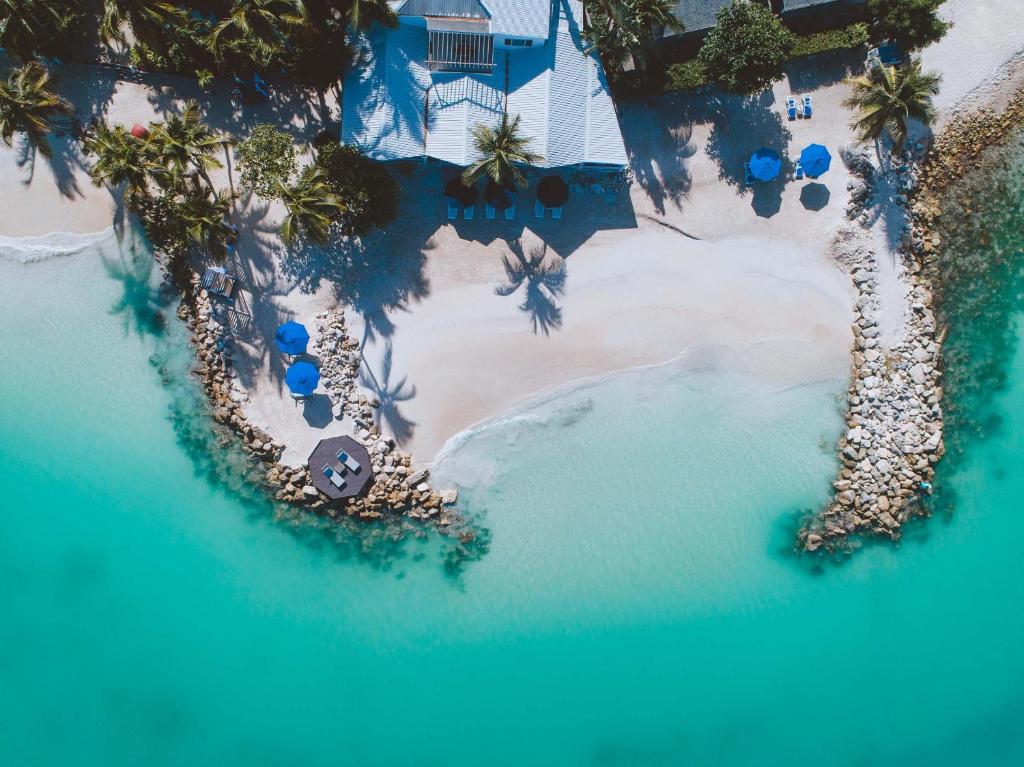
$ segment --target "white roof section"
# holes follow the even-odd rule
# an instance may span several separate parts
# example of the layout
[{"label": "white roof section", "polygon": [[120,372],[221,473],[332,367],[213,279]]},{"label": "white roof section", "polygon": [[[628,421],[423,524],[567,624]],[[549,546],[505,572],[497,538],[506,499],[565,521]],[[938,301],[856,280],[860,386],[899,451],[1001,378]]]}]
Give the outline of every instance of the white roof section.
[{"label": "white roof section", "polygon": [[544,39],[548,37],[550,20],[552,13],[552,0],[481,0],[491,15],[491,26],[493,34]]},{"label": "white roof section", "polygon": [[[426,32],[423,28],[376,29],[365,41],[367,64],[354,66],[344,85],[342,141],[359,146],[372,157],[383,160],[429,156],[462,167],[478,160],[471,133],[477,124],[497,125],[507,101],[509,115],[520,115],[522,134],[530,138],[529,149],[545,158],[537,165],[551,168],[587,164],[624,167],[628,161],[608,83],[596,52],[588,54],[580,37],[581,3],[577,0],[556,0],[549,24],[549,44],[516,51],[496,51],[494,74],[430,72],[425,66]],[[507,95],[505,89],[506,61],[508,74]],[[419,59],[409,56],[414,50]]]}]

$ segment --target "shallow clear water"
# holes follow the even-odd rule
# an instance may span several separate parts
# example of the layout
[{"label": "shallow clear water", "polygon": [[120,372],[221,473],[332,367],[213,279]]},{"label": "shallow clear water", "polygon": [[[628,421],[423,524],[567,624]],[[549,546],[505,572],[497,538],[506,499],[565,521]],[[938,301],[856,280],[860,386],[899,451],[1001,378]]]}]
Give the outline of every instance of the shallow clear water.
[{"label": "shallow clear water", "polygon": [[[26,265],[0,260],[0,308],[5,334],[0,394],[0,474],[5,488],[0,527],[0,762],[7,764],[658,765],[1006,765],[1024,762],[1024,579],[1020,568],[1024,368],[1015,331],[1006,336],[980,408],[990,415],[943,474],[937,515],[895,547],[871,545],[846,562],[824,565],[789,553],[797,517],[826,499],[845,381],[782,391],[716,371],[664,369],[627,374],[531,409],[502,427],[476,435],[447,462],[445,472],[466,482],[465,503],[491,535],[490,551],[455,578],[442,566],[442,549],[433,538],[391,547],[274,518],[270,509],[223,488],[245,471],[239,460],[202,461],[204,425],[191,384],[161,385],[161,366],[173,374],[188,358],[175,322],[161,335],[142,253],[133,261],[130,238],[120,245]],[[1010,218],[998,247],[1021,250],[1019,220]],[[1003,324],[1020,320],[1020,294],[1004,296]],[[959,404],[968,411],[977,392],[965,390]]]}]

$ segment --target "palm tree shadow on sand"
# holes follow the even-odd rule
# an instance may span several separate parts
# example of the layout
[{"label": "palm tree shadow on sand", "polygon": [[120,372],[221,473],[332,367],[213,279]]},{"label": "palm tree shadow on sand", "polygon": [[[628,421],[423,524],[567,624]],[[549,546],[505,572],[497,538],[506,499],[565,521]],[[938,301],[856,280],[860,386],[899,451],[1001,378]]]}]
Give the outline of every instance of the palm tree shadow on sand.
[{"label": "palm tree shadow on sand", "polygon": [[370,389],[380,402],[377,412],[379,424],[387,426],[396,442],[400,445],[406,444],[412,437],[416,424],[401,413],[400,404],[415,398],[417,391],[415,385],[409,385],[407,375],[394,383],[390,380],[393,372],[393,347],[390,339],[386,344],[381,366],[380,379],[375,375],[365,360],[360,370],[360,384]]},{"label": "palm tree shadow on sand", "polygon": [[557,256],[547,264],[547,244],[532,247],[528,254],[524,251],[521,239],[509,243],[513,258],[506,255],[503,260],[508,283],[495,287],[495,293],[500,296],[510,296],[525,286],[525,291],[520,310],[529,314],[534,333],[549,335],[552,329],[560,329],[562,322],[562,312],[556,301],[564,294],[567,274],[564,260]]}]

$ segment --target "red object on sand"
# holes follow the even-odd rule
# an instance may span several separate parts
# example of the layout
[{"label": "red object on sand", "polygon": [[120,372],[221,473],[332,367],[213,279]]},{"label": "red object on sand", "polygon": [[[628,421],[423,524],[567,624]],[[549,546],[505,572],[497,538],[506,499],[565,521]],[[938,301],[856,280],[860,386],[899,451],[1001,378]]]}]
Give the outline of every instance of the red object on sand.
[{"label": "red object on sand", "polygon": [[131,135],[138,139],[144,139],[148,137],[149,133],[148,129],[140,124],[137,123],[132,126],[131,131]]}]

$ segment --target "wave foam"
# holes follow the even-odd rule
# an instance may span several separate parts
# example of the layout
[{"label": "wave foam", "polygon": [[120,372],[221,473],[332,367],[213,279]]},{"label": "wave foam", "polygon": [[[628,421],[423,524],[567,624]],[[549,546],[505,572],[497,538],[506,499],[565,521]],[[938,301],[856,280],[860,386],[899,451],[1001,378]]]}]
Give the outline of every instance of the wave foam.
[{"label": "wave foam", "polygon": [[26,263],[61,257],[73,256],[101,245],[111,237],[114,232],[112,226],[102,231],[91,233],[56,232],[40,236],[22,237],[12,237],[0,236],[0,258]]}]

